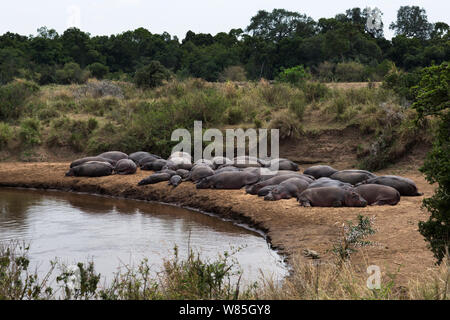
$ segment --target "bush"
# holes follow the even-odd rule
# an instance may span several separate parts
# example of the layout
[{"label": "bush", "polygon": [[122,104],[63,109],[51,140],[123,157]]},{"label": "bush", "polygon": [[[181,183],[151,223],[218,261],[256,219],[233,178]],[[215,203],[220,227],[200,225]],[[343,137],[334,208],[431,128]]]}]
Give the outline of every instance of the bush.
[{"label": "bush", "polygon": [[298,66],[286,69],[282,67],[280,72],[276,78],[277,81],[282,82],[286,82],[294,85],[298,85],[303,83],[308,79],[310,78],[310,74],[304,69],[303,65]]},{"label": "bush", "polygon": [[24,112],[25,107],[27,99],[39,90],[39,86],[35,83],[30,81],[22,80],[16,80],[4,86],[0,86],[0,121],[8,121],[18,119]]},{"label": "bush", "polygon": [[326,61],[321,63],[320,63],[317,68],[317,76],[320,81],[329,82],[333,81],[335,77],[334,75],[334,71],[336,66],[336,64]]},{"label": "bush", "polygon": [[235,106],[228,108],[225,114],[225,117],[227,124],[234,125],[238,124],[242,122],[244,118],[244,115],[242,109],[236,106]]},{"label": "bush", "polygon": [[302,120],[304,115],[305,110],[307,105],[306,99],[304,94],[300,92],[300,93],[293,97],[292,98],[290,102],[288,107],[291,112],[300,120]]},{"label": "bush", "polygon": [[134,81],[137,86],[141,88],[153,88],[162,85],[164,80],[168,80],[170,76],[168,70],[158,61],[152,61],[148,65],[137,70],[135,74]]},{"label": "bush", "polygon": [[69,147],[78,152],[84,151],[86,147],[86,143],[94,130],[98,127],[97,119],[91,118],[87,121],[78,120],[74,120],[64,117],[65,118],[56,119],[51,122],[51,127],[49,135],[46,141],[47,146],[55,147],[53,146],[62,147]]},{"label": "bush", "polygon": [[26,118],[20,122],[19,136],[22,144],[27,147],[30,147],[41,144],[41,134],[40,130],[41,128],[40,121],[35,118]]},{"label": "bush", "polygon": [[318,101],[326,96],[329,92],[329,90],[327,86],[319,82],[306,82],[302,87],[307,102],[309,103]]},{"label": "bush", "polygon": [[365,73],[365,68],[363,64],[353,61],[351,62],[346,62],[338,63],[335,70],[335,76],[338,81],[347,82],[359,82],[367,80]]},{"label": "bush", "polygon": [[247,79],[245,69],[241,66],[227,66],[222,73],[219,78],[222,81],[246,81]]},{"label": "bush", "polygon": [[56,79],[58,83],[63,84],[82,84],[86,82],[88,80],[89,76],[89,72],[82,70],[78,64],[74,62],[69,62],[71,63],[66,63],[63,68],[56,71]]},{"label": "bush", "polygon": [[109,72],[109,67],[102,64],[102,63],[97,62],[88,66],[87,68],[90,72],[92,76],[98,79],[103,79]]},{"label": "bush", "polygon": [[8,124],[0,122],[0,149],[7,146],[12,137],[12,130],[10,126]]},{"label": "bush", "polygon": [[269,124],[269,129],[279,129],[279,139],[297,138],[301,135],[302,131],[302,127],[297,118],[293,116],[291,112],[285,109],[275,114]]},{"label": "bush", "polygon": [[401,97],[411,102],[414,98],[414,94],[411,88],[419,84],[420,78],[420,71],[415,71],[407,73],[398,71],[394,69],[394,70],[385,75],[382,86],[385,88],[391,89],[397,94]]}]

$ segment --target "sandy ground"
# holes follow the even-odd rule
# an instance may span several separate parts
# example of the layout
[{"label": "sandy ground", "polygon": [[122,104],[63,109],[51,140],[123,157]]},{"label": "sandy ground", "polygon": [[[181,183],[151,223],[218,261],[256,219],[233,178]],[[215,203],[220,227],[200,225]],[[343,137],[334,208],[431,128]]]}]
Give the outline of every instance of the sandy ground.
[{"label": "sandy ground", "polygon": [[[302,256],[302,249],[312,249],[319,253],[323,261],[332,258],[331,248],[340,235],[342,223],[350,220],[355,222],[359,214],[375,218],[376,234],[368,238],[376,244],[361,250],[352,258],[357,268],[364,270],[369,265],[379,265],[384,275],[397,271],[397,282],[401,283],[409,279],[414,279],[429,268],[435,268],[432,253],[426,248],[426,243],[418,231],[418,222],[427,219],[428,213],[420,208],[423,198],[433,195],[434,187],[428,184],[421,173],[416,170],[404,170],[401,174],[415,181],[419,190],[425,193],[424,197],[403,197],[397,206],[375,206],[363,208],[304,208],[294,199],[269,202],[255,196],[246,194],[244,189],[238,190],[197,190],[194,184],[186,182],[174,189],[165,182],[154,185],[138,187],[137,183],[152,172],[138,170],[137,174],[126,176],[116,175],[98,178],[64,177],[70,163],[15,163],[0,163],[0,186],[39,188],[92,193],[134,199],[158,201],[175,204],[214,213],[225,218],[230,218],[264,231],[270,244],[286,256],[288,262],[294,256],[298,254]],[[382,174],[395,173],[391,170],[377,173]]]}]

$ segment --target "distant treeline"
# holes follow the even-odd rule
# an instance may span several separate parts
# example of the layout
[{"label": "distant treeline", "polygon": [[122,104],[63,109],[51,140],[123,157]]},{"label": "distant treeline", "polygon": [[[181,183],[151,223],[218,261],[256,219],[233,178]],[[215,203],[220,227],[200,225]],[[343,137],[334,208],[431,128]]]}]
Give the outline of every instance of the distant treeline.
[{"label": "distant treeline", "polygon": [[0,84],[4,84],[17,77],[33,80],[40,84],[81,82],[89,76],[121,80],[131,80],[138,69],[148,66],[152,61],[158,61],[173,74],[179,77],[196,77],[211,81],[258,79],[262,78],[273,79],[284,69],[302,65],[317,79],[323,81],[354,81],[381,80],[393,66],[408,71],[449,60],[450,52],[449,25],[443,22],[428,23],[425,10],[415,6],[404,6],[399,9],[396,22],[389,25],[395,32],[395,37],[388,41],[384,36],[382,24],[375,28],[367,28],[367,21],[371,14],[367,9],[353,8],[332,18],[322,18],[317,21],[306,15],[275,8],[272,12],[258,11],[245,29],[234,29],[214,35],[188,31],[183,41],[167,33],[153,34],[144,28],[109,36],[93,36],[76,28],[70,28],[59,35],[54,29],[40,28],[36,36],[25,36],[8,32],[0,36]]}]

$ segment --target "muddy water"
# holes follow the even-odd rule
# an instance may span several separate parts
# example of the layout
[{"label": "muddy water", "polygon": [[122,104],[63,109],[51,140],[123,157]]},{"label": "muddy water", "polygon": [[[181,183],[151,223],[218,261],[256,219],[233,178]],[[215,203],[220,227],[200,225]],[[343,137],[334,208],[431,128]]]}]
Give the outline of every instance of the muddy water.
[{"label": "muddy water", "polygon": [[115,199],[105,197],[58,192],[0,188],[0,242],[12,240],[20,240],[31,244],[29,252],[32,264],[42,274],[50,268],[50,261],[58,258],[59,262],[69,265],[79,262],[94,261],[96,270],[102,274],[106,280],[118,271],[118,267],[126,265],[136,266],[143,258],[147,258],[155,272],[161,269],[163,260],[173,256],[173,247],[178,246],[179,257],[186,257],[189,247],[197,251],[206,259],[216,259],[218,254],[240,248],[234,255],[244,272],[243,278],[247,282],[259,280],[261,272],[278,280],[282,279],[286,274],[286,270],[278,254],[269,248],[267,242],[259,233],[205,214],[176,207],[154,203]]}]

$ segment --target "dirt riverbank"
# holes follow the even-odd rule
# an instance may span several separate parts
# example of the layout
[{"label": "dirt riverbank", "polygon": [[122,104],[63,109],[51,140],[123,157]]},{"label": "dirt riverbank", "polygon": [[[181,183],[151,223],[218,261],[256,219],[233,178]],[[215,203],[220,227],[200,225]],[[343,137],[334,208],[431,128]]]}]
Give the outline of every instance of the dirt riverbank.
[{"label": "dirt riverbank", "polygon": [[[359,251],[354,258],[355,265],[363,271],[369,265],[379,265],[384,275],[399,271],[396,282],[400,283],[423,274],[429,268],[435,268],[431,252],[427,249],[425,241],[418,231],[418,222],[427,219],[428,213],[421,209],[422,197],[403,197],[397,206],[377,206],[362,208],[301,208],[295,199],[269,202],[255,196],[246,194],[244,189],[238,190],[197,190],[194,184],[187,182],[174,189],[165,182],[154,185],[138,187],[137,182],[152,173],[147,171],[138,171],[136,175],[122,176],[116,175],[98,178],[64,177],[70,163],[27,163],[11,162],[0,164],[0,186],[48,189],[82,192],[134,199],[166,202],[214,213],[222,217],[239,221],[265,232],[271,245],[287,257],[288,261],[297,254],[301,256],[303,248],[317,251],[324,261],[331,258],[330,250],[335,240],[340,236],[342,224],[349,220],[356,221],[358,214],[375,217],[376,234],[368,238],[377,244]],[[411,168],[401,172],[385,171],[377,174],[400,174],[415,181],[420,191],[428,197],[433,194],[434,187],[428,184],[420,172]]]}]

